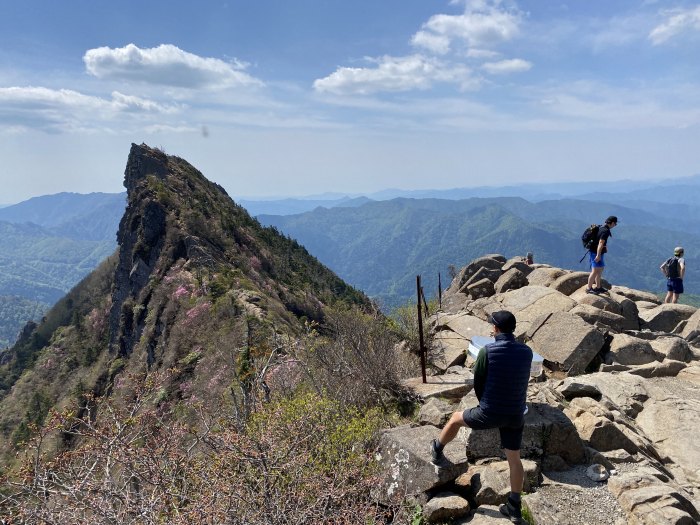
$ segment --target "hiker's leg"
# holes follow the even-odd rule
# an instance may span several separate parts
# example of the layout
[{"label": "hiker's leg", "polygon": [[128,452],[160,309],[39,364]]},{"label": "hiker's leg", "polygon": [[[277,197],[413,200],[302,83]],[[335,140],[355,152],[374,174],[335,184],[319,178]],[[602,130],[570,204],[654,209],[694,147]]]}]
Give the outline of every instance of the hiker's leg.
[{"label": "hiker's leg", "polygon": [[673,292],[669,290],[666,295],[665,300],[664,298],[664,303],[671,303],[673,298]]},{"label": "hiker's leg", "polygon": [[673,293],[672,296],[672,303],[676,303],[678,302],[679,294],[675,293]]},{"label": "hiker's leg", "polygon": [[591,272],[591,276],[589,276],[589,288],[601,288],[601,278],[603,271],[604,267],[594,267]]},{"label": "hiker's leg", "polygon": [[520,494],[522,492],[524,481],[524,470],[520,455],[520,450],[514,450],[504,449],[505,454],[509,465],[510,477],[510,485],[512,493]]},{"label": "hiker's leg", "polygon": [[442,430],[438,438],[441,445],[445,446],[455,438],[460,428],[467,426],[464,420],[463,412],[454,412],[450,419]]}]

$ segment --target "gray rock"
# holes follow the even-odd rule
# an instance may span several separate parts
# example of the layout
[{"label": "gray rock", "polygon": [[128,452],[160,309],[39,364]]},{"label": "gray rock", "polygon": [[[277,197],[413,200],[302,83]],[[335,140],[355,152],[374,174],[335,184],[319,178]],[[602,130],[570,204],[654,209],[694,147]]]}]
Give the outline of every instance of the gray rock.
[{"label": "gray rock", "polygon": [[520,257],[516,257],[508,260],[501,269],[505,273],[512,269],[516,269],[523,273],[526,276],[533,271],[533,267],[525,263]]},{"label": "gray rock", "polygon": [[444,371],[452,366],[464,364],[469,343],[469,340],[450,330],[442,330],[433,336],[430,346],[429,355],[431,364],[439,370]]},{"label": "gray rock", "polygon": [[687,367],[687,363],[667,359],[660,363],[658,362],[653,362],[646,365],[635,367],[628,371],[627,373],[646,378],[671,377],[677,376],[679,372]]},{"label": "gray rock", "polygon": [[387,431],[381,436],[377,456],[383,471],[382,480],[376,488],[375,497],[384,502],[403,500],[406,496],[419,494],[435,488],[455,479],[467,470],[468,466],[463,445],[456,441],[447,444],[444,450],[446,461],[439,467],[431,463],[429,451],[430,442],[439,435],[439,428],[431,426],[422,426],[416,427],[402,426]]},{"label": "gray rock", "polygon": [[576,302],[571,298],[548,287],[530,285],[519,289],[496,295],[492,298],[500,303],[499,309],[505,309],[513,312],[517,320],[515,335],[520,338],[526,334],[532,322],[545,315],[557,312],[567,312],[576,306]]},{"label": "gray rock", "polygon": [[429,523],[439,523],[451,520],[465,516],[469,513],[470,507],[467,500],[451,492],[440,492],[432,498],[423,506],[422,513],[424,519]]},{"label": "gray rock", "polygon": [[445,400],[440,398],[429,398],[421,408],[419,413],[418,420],[421,425],[432,425],[436,427],[442,428],[455,410],[454,406]]},{"label": "gray rock", "polygon": [[474,510],[472,515],[453,521],[453,525],[504,525],[504,516],[499,511],[498,506],[484,505]]},{"label": "gray rock", "polygon": [[687,340],[692,344],[696,346],[700,346],[700,309],[688,318],[683,330],[680,335]]},{"label": "gray rock", "polygon": [[578,316],[567,312],[556,312],[539,318],[533,322],[526,335],[526,339],[534,351],[541,355],[545,360],[556,365],[570,375],[576,375],[584,372],[586,368],[593,360],[603,347],[605,341],[602,333],[591,326]]},{"label": "gray rock", "polygon": [[610,475],[606,467],[600,464],[594,464],[589,466],[586,472],[587,477],[593,481],[600,482],[604,481],[608,479]]},{"label": "gray rock", "polygon": [[633,473],[610,477],[608,481],[608,487],[610,491],[617,499],[622,508],[628,513],[629,523],[634,523],[654,525],[664,525],[668,524],[681,525],[697,524],[700,516],[685,494],[679,490],[662,482],[656,475]]},{"label": "gray rock", "polygon": [[662,304],[652,309],[641,311],[639,315],[643,322],[641,327],[654,331],[672,332],[680,322],[688,319],[697,312],[696,308],[691,306],[680,304]]},{"label": "gray rock", "polygon": [[458,292],[467,281],[481,268],[483,268],[500,271],[506,261],[500,256],[496,255],[495,257],[487,256],[478,258],[471,261],[468,265],[461,269],[459,273],[452,282],[448,290],[450,290],[454,293]]},{"label": "gray rock", "polygon": [[501,269],[492,269],[481,267],[466,281],[460,290],[461,293],[466,293],[468,286],[482,279],[487,279],[494,283],[498,280],[502,273]]},{"label": "gray rock", "polygon": [[548,286],[566,295],[570,295],[572,294],[583,286],[587,286],[589,274],[588,272],[570,272],[559,277]]},{"label": "gray rock", "polygon": [[616,314],[612,312],[601,310],[593,306],[585,304],[579,304],[570,311],[571,314],[578,315],[588,323],[601,329],[616,332],[621,332],[627,324],[625,319],[622,315]]},{"label": "gray rock", "polygon": [[426,377],[427,381],[423,384],[422,377],[409,378],[402,381],[403,386],[414,391],[420,398],[427,399],[434,397],[441,397],[454,399],[458,399],[469,393],[473,387],[473,374],[465,368],[461,374],[450,374]]},{"label": "gray rock", "polygon": [[488,336],[492,326],[484,320],[466,312],[457,314],[441,316],[435,329],[447,328],[460,336],[466,340],[470,340],[474,336]]},{"label": "gray rock", "polygon": [[596,399],[600,399],[602,395],[600,391],[596,385],[581,382],[578,378],[570,378],[565,379],[556,389],[569,401],[578,397],[590,397]]},{"label": "gray rock", "polygon": [[[488,463],[470,466],[469,470],[455,480],[455,485],[465,490],[478,506],[485,505],[496,505],[505,502],[510,491],[510,471],[507,461],[495,461]],[[523,490],[530,493],[539,483],[540,470],[536,461],[526,459],[522,461],[525,474]]]},{"label": "gray rock", "polygon": [[[560,410],[543,403],[529,403],[529,410],[526,416],[520,455],[524,458],[538,458],[545,454],[558,455],[571,464],[581,463],[585,457],[585,453],[582,442],[573,424]],[[474,430],[467,427],[460,429],[457,439],[466,445],[468,456],[473,459],[503,457],[503,453],[500,445],[500,436],[497,429],[485,430]],[[473,406],[477,404],[473,397]]]},{"label": "gray rock", "polygon": [[558,279],[567,273],[566,271],[559,268],[549,267],[540,267],[536,268],[527,275],[528,283],[531,286],[543,286],[548,287]]},{"label": "gray rock", "polygon": [[611,291],[617,294],[621,295],[630,299],[635,302],[643,301],[656,304],[656,305],[661,304],[661,300],[654,294],[650,292],[643,291],[637,290],[627,287],[616,285],[611,287]]},{"label": "gray rock", "polygon": [[476,282],[470,284],[466,286],[466,292],[471,298],[475,299],[492,296],[495,293],[494,284],[492,281],[486,278],[483,278]]},{"label": "gray rock", "polygon": [[693,354],[687,341],[681,337],[675,336],[664,336],[650,341],[651,346],[658,355],[663,355],[665,359],[669,359],[678,361],[689,362],[693,358]]},{"label": "gray rock", "polygon": [[507,291],[521,288],[528,284],[526,274],[517,268],[512,268],[503,273],[494,284],[494,289],[496,293],[503,293]]},{"label": "gray rock", "polygon": [[580,437],[591,447],[602,452],[618,449],[623,449],[632,454],[637,453],[640,449],[638,441],[624,425],[619,424],[613,420],[613,416],[602,406],[590,398],[578,398],[573,400],[570,406],[563,411],[571,420],[577,429]]},{"label": "gray rock", "polygon": [[661,360],[663,356],[658,355],[653,349],[651,345],[648,341],[626,334],[615,334],[610,345],[610,349],[605,358],[605,363],[610,364],[615,363],[625,365],[641,365]]},{"label": "gray rock", "polygon": [[624,330],[639,330],[640,326],[639,311],[637,304],[629,298],[611,291],[607,295],[619,304],[621,310],[619,314],[623,316],[624,320],[622,328]]}]

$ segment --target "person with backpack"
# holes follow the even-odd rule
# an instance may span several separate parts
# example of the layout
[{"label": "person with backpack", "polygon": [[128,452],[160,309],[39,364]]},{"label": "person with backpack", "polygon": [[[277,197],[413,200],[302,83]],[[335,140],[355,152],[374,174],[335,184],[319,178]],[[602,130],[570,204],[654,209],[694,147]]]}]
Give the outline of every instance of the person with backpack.
[{"label": "person with backpack", "polygon": [[677,303],[679,295],[683,293],[683,279],[685,271],[684,248],[679,246],[674,249],[674,256],[666,260],[660,267],[661,270],[667,278],[667,292],[664,303]]},{"label": "person with backpack", "polygon": [[533,356],[531,348],[515,339],[516,318],[511,312],[503,310],[492,313],[488,318],[495,341],[481,348],[474,367],[474,390],[480,405],[463,411],[455,411],[436,439],[430,441],[429,450],[432,463],[439,467],[446,464],[443,448],[456,437],[460,428],[469,427],[474,430],[499,429],[501,443],[509,466],[511,491],[505,503],[498,509],[514,523],[522,523],[521,496],[524,480],[524,470],[520,455],[526,411],[526,397]]},{"label": "person with backpack", "polygon": [[597,233],[593,237],[592,242],[587,246],[591,270],[588,280],[586,292],[590,294],[599,294],[607,291],[601,284],[603,270],[605,269],[604,255],[607,251],[607,241],[611,235],[611,229],[617,225],[618,221],[617,216],[609,216],[606,220],[604,225],[599,227]]}]

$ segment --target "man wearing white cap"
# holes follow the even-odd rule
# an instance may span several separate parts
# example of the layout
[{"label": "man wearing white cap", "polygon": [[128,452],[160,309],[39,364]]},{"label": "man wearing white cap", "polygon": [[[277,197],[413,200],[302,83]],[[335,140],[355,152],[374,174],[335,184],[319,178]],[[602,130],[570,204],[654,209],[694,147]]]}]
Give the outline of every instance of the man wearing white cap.
[{"label": "man wearing white cap", "polygon": [[674,249],[674,256],[666,260],[660,267],[661,270],[667,278],[667,294],[664,301],[666,303],[677,303],[679,295],[683,293],[683,280],[685,271],[684,248],[679,246]]}]

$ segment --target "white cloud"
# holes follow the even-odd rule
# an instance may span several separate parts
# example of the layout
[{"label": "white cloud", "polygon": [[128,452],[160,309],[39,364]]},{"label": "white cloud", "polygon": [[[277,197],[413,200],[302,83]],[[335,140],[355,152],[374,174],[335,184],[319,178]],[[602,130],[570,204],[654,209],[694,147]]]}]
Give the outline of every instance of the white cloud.
[{"label": "white cloud", "polygon": [[143,83],[191,89],[205,89],[247,86],[261,86],[262,82],[245,72],[246,64],[236,61],[230,63],[214,58],[204,58],[184,51],[173,45],[163,44],[155,48],[141,49],[132,43],[120,48],[102,47],[88,50],[83,58],[87,71],[92,75],[99,78],[143,82]]},{"label": "white cloud", "polygon": [[491,74],[507,74],[527,71],[531,69],[533,65],[529,62],[521,59],[509,59],[496,62],[489,62],[482,65],[482,69]]},{"label": "white cloud", "polygon": [[316,91],[338,94],[360,94],[364,95],[381,91],[389,91],[398,92],[418,89],[423,90],[430,88],[436,82],[457,83],[464,89],[471,87],[475,81],[471,76],[469,68],[463,65],[449,66],[436,59],[419,55],[412,55],[405,57],[397,57],[385,56],[378,59],[368,59],[377,64],[374,68],[358,68],[340,67],[332,74],[324,78],[318,79],[314,82],[313,86]]},{"label": "white cloud", "polygon": [[414,46],[423,48],[435,54],[443,55],[449,52],[450,48],[450,39],[444,35],[439,35],[425,31],[419,31],[412,37],[411,41]]},{"label": "white cloud", "polygon": [[437,14],[431,17],[414,36],[412,42],[416,45],[432,50],[430,45],[438,40],[444,49],[444,39],[449,42],[448,46],[455,42],[464,43],[469,47],[488,48],[512,39],[518,34],[522,15],[518,11],[502,9],[500,1],[488,1],[468,2],[464,14],[458,15]]},{"label": "white cloud", "polygon": [[659,45],[687,31],[700,31],[700,6],[683,10],[674,10],[668,11],[666,20],[651,31],[648,37],[651,41],[653,45]]},{"label": "white cloud", "polygon": [[179,107],[163,105],[143,98],[125,95],[116,91],[111,94],[112,99],[105,99],[66,89],[57,90],[36,86],[0,88],[0,121],[4,129],[33,128],[53,132],[90,129],[95,127],[97,122],[109,121],[120,115],[162,115],[179,111]]}]

